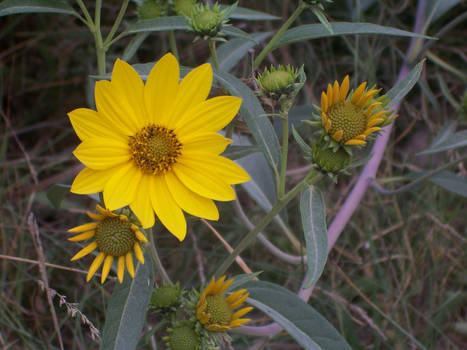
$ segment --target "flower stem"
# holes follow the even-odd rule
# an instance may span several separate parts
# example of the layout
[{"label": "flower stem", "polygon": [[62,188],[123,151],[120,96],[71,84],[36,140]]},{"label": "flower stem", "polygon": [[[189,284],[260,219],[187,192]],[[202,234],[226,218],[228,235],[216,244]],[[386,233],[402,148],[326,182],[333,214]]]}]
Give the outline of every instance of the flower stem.
[{"label": "flower stem", "polygon": [[105,40],[104,45],[106,47],[106,51],[108,49],[110,45],[109,44],[112,40],[114,36],[120,25],[124,15],[126,12],[129,2],[129,0],[123,0],[123,2],[116,19],[110,31]]},{"label": "flower stem", "polygon": [[152,228],[151,227],[149,236],[150,246],[150,251],[151,259],[153,266],[156,271],[167,285],[173,285],[173,284],[165,269],[162,264],[157,251],[154,238],[155,234]]},{"label": "flower stem", "polygon": [[289,128],[288,123],[288,112],[283,114],[283,122],[282,149],[281,165],[280,172],[280,180],[278,186],[278,195],[279,199],[283,198],[285,193],[285,183],[287,163],[288,149]]},{"label": "flower stem", "polygon": [[218,279],[223,274],[234,261],[237,256],[245,249],[252,244],[256,237],[274,218],[306,185],[313,185],[322,179],[323,175],[319,173],[312,172],[308,175],[298,184],[282,198],[280,198],[269,212],[240,242],[230,255],[228,256],[217,270],[215,274]]},{"label": "flower stem", "polygon": [[307,6],[302,0],[297,8],[291,16],[282,26],[279,30],[260,53],[255,60],[253,66],[254,69],[257,69],[266,56],[274,47],[274,46],[279,39],[301,13]]},{"label": "flower stem", "polygon": [[81,10],[85,18],[86,22],[85,22],[91,31],[92,33],[94,30],[94,23],[83,1],[81,0],[77,0],[77,3]]},{"label": "flower stem", "polygon": [[209,40],[209,47],[210,51],[214,64],[215,69],[218,70],[219,70],[219,64],[216,49],[216,44],[214,40]]},{"label": "flower stem", "polygon": [[176,41],[175,36],[175,32],[172,30],[168,32],[169,37],[169,41],[170,49],[178,61],[179,59],[179,55]]},{"label": "flower stem", "polygon": [[95,14],[94,21],[94,32],[93,32],[95,40],[97,60],[98,70],[98,75],[104,75],[106,72],[105,61],[106,51],[104,47],[102,38],[101,29],[101,16],[102,0],[96,0]]}]

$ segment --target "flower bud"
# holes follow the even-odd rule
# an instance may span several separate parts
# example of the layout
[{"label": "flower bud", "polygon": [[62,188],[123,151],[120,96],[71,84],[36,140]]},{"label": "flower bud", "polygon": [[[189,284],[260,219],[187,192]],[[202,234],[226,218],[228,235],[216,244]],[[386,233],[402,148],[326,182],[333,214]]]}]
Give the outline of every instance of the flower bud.
[{"label": "flower bud", "polygon": [[178,284],[174,285],[164,285],[155,289],[152,293],[150,301],[150,307],[156,309],[163,311],[169,311],[175,308],[180,304],[180,300],[182,293]]},{"label": "flower bud", "polygon": [[145,20],[157,18],[161,16],[162,12],[162,7],[161,3],[157,0],[145,0],[139,5],[138,6],[138,18],[141,20]]},{"label": "flower bud", "polygon": [[212,7],[208,5],[198,4],[193,7],[191,14],[187,19],[191,27],[191,30],[196,33],[198,37],[208,40],[222,35],[221,31],[223,27],[227,22],[228,18],[226,20],[225,15],[227,10],[220,10],[220,6],[216,4]]},{"label": "flower bud", "polygon": [[196,4],[196,0],[175,0],[174,3],[174,10],[178,16],[179,15],[180,15],[188,17],[190,16]]},{"label": "flower bud", "polygon": [[339,171],[347,167],[350,163],[351,158],[349,153],[345,149],[340,147],[334,150],[334,149],[325,146],[323,142],[318,142],[314,144],[313,149],[312,156],[315,163],[320,169],[326,172],[334,173]]},{"label": "flower bud", "polygon": [[164,339],[166,340],[168,349],[173,350],[200,350],[201,341],[199,336],[196,332],[193,325],[186,323],[176,325],[172,328],[168,328],[167,331],[170,334]]}]

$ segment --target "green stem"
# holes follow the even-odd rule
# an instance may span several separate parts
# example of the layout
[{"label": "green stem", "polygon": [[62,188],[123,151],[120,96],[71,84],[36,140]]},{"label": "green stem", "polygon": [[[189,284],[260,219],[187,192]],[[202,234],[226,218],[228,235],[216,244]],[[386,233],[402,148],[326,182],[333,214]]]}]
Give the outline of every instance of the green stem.
[{"label": "green stem", "polygon": [[285,193],[285,182],[287,165],[288,147],[289,130],[288,119],[288,113],[283,114],[283,124],[282,147],[282,155],[281,159],[280,178],[278,190],[278,195],[279,199],[283,198]]},{"label": "green stem", "polygon": [[106,72],[105,61],[106,51],[103,45],[101,30],[100,26],[101,22],[101,18],[102,0],[96,0],[95,14],[94,23],[95,23],[94,28],[94,34],[96,49],[98,72],[99,75],[104,75]]},{"label": "green stem", "polygon": [[174,30],[170,30],[168,34],[169,36],[169,41],[170,49],[178,61],[179,59],[179,55],[176,41],[175,37],[175,33]]},{"label": "green stem", "polygon": [[110,31],[105,40],[104,45],[107,50],[110,45],[109,44],[112,40],[114,36],[120,25],[124,15],[126,12],[129,2],[129,0],[123,0],[123,2],[116,19]]},{"label": "green stem", "polygon": [[219,70],[219,64],[216,49],[216,42],[213,40],[209,40],[209,47],[210,51],[214,64],[215,69],[218,70]]},{"label": "green stem", "polygon": [[154,235],[155,235],[152,229],[153,228],[151,228],[149,236],[150,246],[150,250],[151,260],[156,271],[167,285],[173,285],[173,284],[165,269],[162,264],[157,251],[155,243]]},{"label": "green stem", "polygon": [[279,39],[301,13],[307,6],[302,0],[297,8],[291,16],[282,26],[279,30],[260,53],[255,60],[253,65],[253,69],[257,69],[266,56],[274,47],[276,43]]},{"label": "green stem", "polygon": [[215,273],[216,277],[223,275],[228,268],[234,261],[237,256],[245,249],[252,244],[256,237],[274,218],[306,185],[313,185],[322,179],[323,175],[320,173],[316,174],[313,172],[308,175],[288,193],[283,198],[279,199],[267,215],[244,237],[233,251],[224,261]]},{"label": "green stem", "polygon": [[86,20],[86,23],[89,28],[92,31],[90,32],[94,32],[94,23],[83,1],[81,0],[77,0],[77,3],[81,10]]}]

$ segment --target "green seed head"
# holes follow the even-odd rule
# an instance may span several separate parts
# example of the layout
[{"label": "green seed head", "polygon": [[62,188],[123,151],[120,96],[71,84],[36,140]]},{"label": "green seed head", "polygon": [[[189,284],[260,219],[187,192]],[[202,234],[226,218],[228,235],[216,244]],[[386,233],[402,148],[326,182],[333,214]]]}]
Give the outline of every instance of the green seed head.
[{"label": "green seed head", "polygon": [[167,343],[168,347],[172,350],[200,350],[200,345],[201,343],[200,338],[193,328],[188,325],[179,325],[167,331],[171,334],[167,338]]},{"label": "green seed head", "polygon": [[164,285],[155,289],[152,293],[150,301],[150,306],[154,308],[161,309],[167,309],[173,307],[175,307],[180,304],[180,298],[182,293],[178,285],[171,285],[173,286]]},{"label": "green seed head", "polygon": [[207,304],[206,313],[210,313],[210,318],[207,324],[229,325],[231,321],[232,317],[232,310],[227,302],[223,296],[217,295],[208,295],[206,298]]},{"label": "green seed head", "polygon": [[341,141],[343,143],[356,137],[364,133],[366,129],[367,119],[362,109],[358,106],[349,101],[345,101],[334,104],[327,112],[327,116],[332,122],[329,134],[333,135],[336,131],[343,130],[343,135]]},{"label": "green seed head", "polygon": [[343,148],[339,147],[336,152],[331,148],[327,147],[323,147],[322,143],[318,142],[313,146],[313,159],[316,164],[321,169],[327,172],[337,172],[347,167],[350,163],[351,157]]},{"label": "green seed head", "polygon": [[290,66],[284,66],[280,65],[277,67],[272,66],[268,69],[267,67],[256,79],[259,86],[263,95],[276,100],[283,96],[288,96],[294,92],[296,83],[299,75],[297,70]]},{"label": "green seed head", "polygon": [[134,232],[131,228],[131,223],[128,221],[124,221],[117,217],[108,217],[99,222],[95,230],[95,236],[99,251],[106,253],[107,255],[118,256],[125,255],[132,250],[136,241],[136,237]]}]

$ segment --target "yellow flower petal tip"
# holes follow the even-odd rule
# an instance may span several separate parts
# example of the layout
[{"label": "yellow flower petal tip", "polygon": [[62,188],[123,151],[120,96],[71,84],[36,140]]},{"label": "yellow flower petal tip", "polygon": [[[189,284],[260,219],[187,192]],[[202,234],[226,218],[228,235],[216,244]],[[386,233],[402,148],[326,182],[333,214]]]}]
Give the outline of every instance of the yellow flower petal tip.
[{"label": "yellow flower petal tip", "polygon": [[118,215],[97,205],[96,209],[103,215],[94,214],[98,221],[94,223],[82,225],[77,227],[93,227],[92,231],[82,233],[68,239],[71,241],[78,241],[88,239],[94,240],[71,258],[71,262],[80,259],[94,251],[98,252],[89,269],[86,279],[87,283],[91,279],[102,264],[103,263],[101,283],[104,283],[110,271],[114,258],[118,260],[117,276],[121,284],[125,268],[125,263],[130,276],[134,278],[133,253],[140,262],[144,264],[143,254],[137,241],[147,240],[136,224],[132,223],[128,216],[122,214]]},{"label": "yellow flower petal tip", "polygon": [[[115,61],[110,81],[100,81],[96,83],[95,96],[97,111],[86,109],[78,109],[69,113],[73,127],[82,141],[73,153],[87,167],[73,180],[72,191],[81,194],[103,192],[106,209],[100,208],[92,219],[99,220],[110,215],[109,210],[116,210],[128,205],[145,228],[152,227],[156,218],[181,241],[186,237],[186,224],[184,211],[194,216],[211,219],[219,217],[213,200],[234,200],[235,196],[232,185],[247,181],[251,178],[239,166],[220,155],[231,141],[220,136],[217,132],[226,126],[234,118],[241,106],[242,100],[234,96],[219,96],[208,99],[212,84],[213,70],[209,62],[193,69],[181,82],[179,64],[174,56],[168,52],[154,65],[145,84],[129,64],[119,59]],[[74,228],[71,233],[89,231],[89,227]],[[137,236],[139,241],[145,242],[145,238]]]}]

